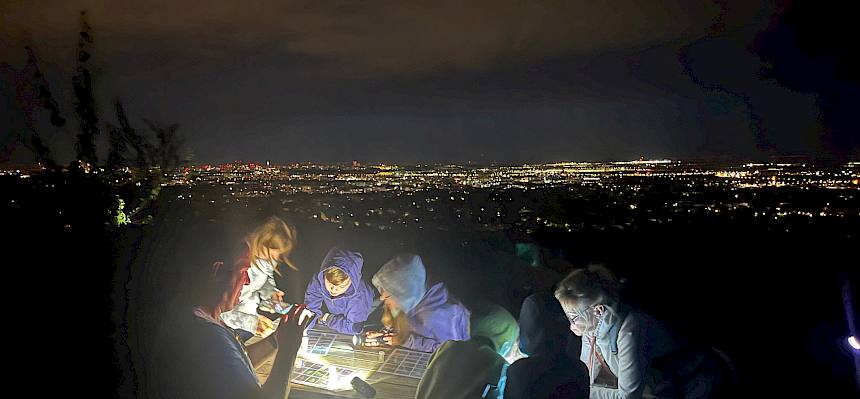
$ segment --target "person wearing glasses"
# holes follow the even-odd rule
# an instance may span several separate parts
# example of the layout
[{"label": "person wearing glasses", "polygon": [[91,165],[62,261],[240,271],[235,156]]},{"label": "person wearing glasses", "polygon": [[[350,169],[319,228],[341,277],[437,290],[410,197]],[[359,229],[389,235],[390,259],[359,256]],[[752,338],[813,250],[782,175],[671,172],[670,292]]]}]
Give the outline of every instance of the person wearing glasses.
[{"label": "person wearing glasses", "polygon": [[384,264],[372,278],[372,282],[379,292],[384,309],[381,323],[386,327],[385,331],[368,331],[364,333],[366,346],[387,345],[394,345],[425,352],[433,352],[444,342],[450,340],[466,341],[470,338],[469,329],[470,311],[457,299],[450,294],[443,283],[438,283],[428,287],[426,279],[426,270],[420,257],[414,254],[401,254]]},{"label": "person wearing glasses", "polygon": [[[198,247],[186,247],[188,255],[183,257],[182,264],[189,270],[184,285],[189,292],[187,299],[176,308],[176,313],[164,322],[155,342],[151,373],[154,379],[155,398],[286,398],[289,394],[289,379],[301,341],[303,332],[309,321],[300,319],[305,305],[297,306],[282,318],[276,331],[267,338],[246,347],[239,338],[238,333],[223,322],[221,315],[238,305],[242,290],[250,281],[249,270],[252,266],[246,244],[232,239],[232,235],[206,232],[198,236]],[[274,356],[272,369],[265,383],[259,382],[255,368]]]},{"label": "person wearing glasses", "polygon": [[720,377],[720,362],[713,351],[694,344],[674,334],[650,315],[626,305],[620,296],[621,284],[610,270],[600,265],[592,265],[587,268],[575,270],[559,283],[554,294],[568,318],[571,331],[582,339],[580,359],[588,367],[591,399],[659,397],[710,398],[717,395],[717,388]]}]

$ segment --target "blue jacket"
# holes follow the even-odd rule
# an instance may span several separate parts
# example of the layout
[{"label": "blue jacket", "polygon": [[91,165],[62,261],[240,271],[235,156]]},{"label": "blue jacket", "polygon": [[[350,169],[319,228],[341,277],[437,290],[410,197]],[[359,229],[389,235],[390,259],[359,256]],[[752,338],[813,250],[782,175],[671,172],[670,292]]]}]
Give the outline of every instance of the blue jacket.
[{"label": "blue jacket", "polygon": [[411,349],[427,352],[433,352],[444,342],[450,340],[457,340],[461,341],[470,339],[469,327],[470,313],[457,299],[450,296],[443,283],[438,283],[428,289],[426,293],[420,300],[407,314],[410,325],[411,333],[402,346]]},{"label": "blue jacket", "polygon": [[238,398],[261,397],[262,392],[260,383],[243,345],[232,331],[198,308],[184,313],[175,318],[165,320],[164,329],[157,334],[153,357],[153,367],[151,377],[154,378],[151,396],[160,399],[211,398]]},{"label": "blue jacket", "polygon": [[[331,316],[324,322],[317,318],[319,323],[345,334],[357,334],[361,332],[362,325],[369,315],[374,297],[374,291],[370,284],[362,280],[361,271],[363,264],[363,258],[360,253],[335,247],[330,250],[321,264],[320,272],[310,282],[306,291],[304,300],[308,308],[319,315],[323,314],[323,305]],[[352,283],[346,292],[334,298],[325,287],[324,272],[333,267],[337,267],[345,271]]]}]

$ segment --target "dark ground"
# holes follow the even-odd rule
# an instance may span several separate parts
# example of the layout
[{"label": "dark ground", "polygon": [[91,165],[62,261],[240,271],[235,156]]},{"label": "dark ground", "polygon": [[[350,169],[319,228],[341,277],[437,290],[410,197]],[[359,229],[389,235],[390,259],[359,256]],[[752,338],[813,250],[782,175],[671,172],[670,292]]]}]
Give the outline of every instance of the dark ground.
[{"label": "dark ground", "polygon": [[[733,358],[741,374],[745,396],[792,397],[857,397],[853,365],[844,343],[847,330],[841,296],[842,278],[857,280],[857,235],[828,234],[828,227],[802,234],[770,232],[744,225],[717,223],[707,225],[655,227],[634,232],[539,233],[534,236],[545,248],[545,268],[533,269],[513,255],[513,244],[500,233],[457,233],[428,230],[407,232],[366,229],[337,229],[334,225],[296,219],[301,239],[294,259],[310,278],[330,245],[346,245],[364,252],[367,279],[390,257],[403,250],[421,253],[431,279],[443,281],[468,305],[483,299],[499,303],[516,314],[521,300],[534,289],[550,287],[570,268],[601,260],[629,280],[628,298],[674,327],[719,348]],[[31,301],[43,318],[20,315],[40,325],[28,338],[20,348],[29,376],[19,382],[33,387],[32,393],[46,389],[68,394],[70,389],[94,397],[129,397],[145,392],[145,364],[154,323],[169,298],[183,287],[177,285],[180,271],[167,266],[182,252],[183,229],[194,223],[225,223],[250,226],[280,208],[236,209],[228,215],[209,215],[160,201],[154,210],[155,220],[149,225],[106,229],[98,223],[82,223],[74,229],[46,228],[29,213],[11,213],[7,219],[21,242],[12,241],[11,253],[21,253],[35,271],[26,273],[36,283],[16,282],[23,290],[18,296]]]}]

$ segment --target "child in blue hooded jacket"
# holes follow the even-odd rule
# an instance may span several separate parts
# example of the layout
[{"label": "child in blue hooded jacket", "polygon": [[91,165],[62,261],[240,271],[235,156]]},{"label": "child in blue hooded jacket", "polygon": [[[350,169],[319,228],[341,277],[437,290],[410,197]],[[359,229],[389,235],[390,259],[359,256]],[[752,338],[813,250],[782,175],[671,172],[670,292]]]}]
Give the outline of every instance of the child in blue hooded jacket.
[{"label": "child in blue hooded jacket", "polygon": [[363,264],[363,256],[358,252],[346,250],[335,247],[330,250],[321,264],[320,272],[311,280],[305,294],[305,302],[308,309],[319,315],[316,322],[344,334],[357,334],[361,332],[363,323],[367,320],[374,297],[373,288],[360,277]]}]

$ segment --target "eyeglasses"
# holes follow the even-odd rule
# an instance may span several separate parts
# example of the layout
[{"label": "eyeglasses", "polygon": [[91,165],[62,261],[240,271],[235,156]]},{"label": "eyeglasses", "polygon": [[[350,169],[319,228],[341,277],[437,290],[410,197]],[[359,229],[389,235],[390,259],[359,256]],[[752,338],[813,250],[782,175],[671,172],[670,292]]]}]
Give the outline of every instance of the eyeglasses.
[{"label": "eyeglasses", "polygon": [[584,317],[590,309],[590,308],[580,312],[575,312],[577,311],[569,312],[565,312],[565,313],[571,324],[575,324],[577,320],[581,317]]}]

